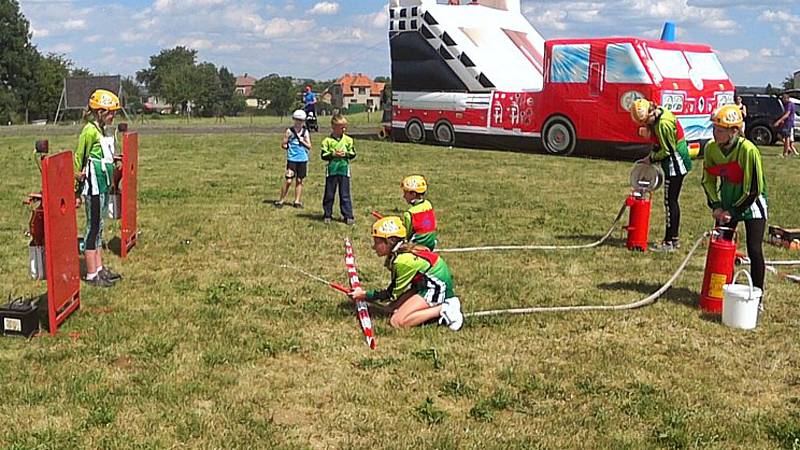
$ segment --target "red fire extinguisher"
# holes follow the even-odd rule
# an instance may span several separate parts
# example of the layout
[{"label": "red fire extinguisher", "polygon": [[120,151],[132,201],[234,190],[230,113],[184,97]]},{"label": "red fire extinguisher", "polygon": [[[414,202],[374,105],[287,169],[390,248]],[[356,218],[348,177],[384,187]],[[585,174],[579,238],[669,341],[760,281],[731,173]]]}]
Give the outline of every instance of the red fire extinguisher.
[{"label": "red fire extinguisher", "polygon": [[626,200],[626,204],[629,208],[629,224],[625,228],[627,231],[627,243],[626,245],[629,250],[638,250],[646,253],[648,242],[652,193],[635,189]]},{"label": "red fire extinguisher", "polygon": [[736,251],[736,230],[726,227],[716,227],[711,234],[705,267],[705,271],[700,298],[700,308],[709,313],[718,314],[722,313],[723,297],[723,285],[732,283]]}]

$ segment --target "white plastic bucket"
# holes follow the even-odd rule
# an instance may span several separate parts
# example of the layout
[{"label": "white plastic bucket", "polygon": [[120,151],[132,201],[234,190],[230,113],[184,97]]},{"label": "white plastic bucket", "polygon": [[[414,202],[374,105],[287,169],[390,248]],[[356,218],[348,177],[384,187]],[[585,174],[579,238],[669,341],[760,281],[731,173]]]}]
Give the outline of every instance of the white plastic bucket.
[{"label": "white plastic bucket", "polygon": [[[734,276],[732,284],[727,284],[723,285],[723,299],[722,322],[729,327],[747,330],[756,328],[760,302],[762,295],[762,289],[753,286],[752,279],[749,273],[745,270],[741,270]],[[748,283],[745,285],[735,284],[738,278],[742,273],[746,276]]]}]

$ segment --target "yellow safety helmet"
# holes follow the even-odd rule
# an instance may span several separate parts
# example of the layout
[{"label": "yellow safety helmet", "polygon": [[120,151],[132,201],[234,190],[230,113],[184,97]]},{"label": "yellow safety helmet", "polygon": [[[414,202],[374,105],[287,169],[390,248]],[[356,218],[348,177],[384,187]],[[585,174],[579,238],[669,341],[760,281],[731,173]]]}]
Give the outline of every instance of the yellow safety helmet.
[{"label": "yellow safety helmet", "polygon": [[634,100],[630,108],[630,114],[633,121],[640,125],[645,125],[647,121],[650,114],[650,110],[655,105],[647,99],[641,98]]},{"label": "yellow safety helmet", "polygon": [[427,191],[427,184],[426,180],[423,176],[419,175],[410,175],[402,179],[401,185],[402,189],[407,192],[414,192],[418,193],[423,194]]},{"label": "yellow safety helmet", "polygon": [[89,108],[95,110],[99,109],[111,111],[115,111],[121,109],[120,101],[117,95],[116,95],[110,91],[103,89],[96,89],[91,95],[89,99]]},{"label": "yellow safety helmet", "polygon": [[372,236],[375,237],[385,238],[396,237],[403,239],[407,237],[407,231],[400,217],[394,216],[387,216],[380,219],[373,224],[372,231]]},{"label": "yellow safety helmet", "polygon": [[741,111],[737,105],[725,105],[720,107],[712,113],[711,118],[713,125],[725,128],[733,128],[735,127],[741,129],[743,124],[743,119]]}]

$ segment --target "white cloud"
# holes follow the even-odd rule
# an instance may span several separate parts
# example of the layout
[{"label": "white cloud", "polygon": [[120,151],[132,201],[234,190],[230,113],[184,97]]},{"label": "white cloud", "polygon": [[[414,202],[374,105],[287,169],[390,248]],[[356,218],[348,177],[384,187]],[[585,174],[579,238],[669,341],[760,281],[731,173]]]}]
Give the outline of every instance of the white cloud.
[{"label": "white cloud", "polygon": [[[651,36],[655,30],[660,30],[665,21],[673,21],[682,28],[687,29],[702,27],[714,29],[718,34],[731,34],[739,31],[739,25],[728,17],[725,9],[697,6],[690,0],[661,0],[657,2],[650,0],[613,0],[604,2],[587,1],[556,0],[522,8],[525,16],[547,37],[551,37],[548,32],[571,30],[575,36],[596,36],[606,34],[643,35],[649,31]],[[621,27],[627,31],[620,33]]]},{"label": "white cloud", "polygon": [[210,40],[201,38],[196,38],[187,37],[179,39],[175,42],[175,46],[181,46],[192,49],[199,50],[203,50],[212,49],[213,45]]},{"label": "white cloud", "polygon": [[288,20],[284,18],[276,18],[268,21],[263,30],[263,35],[266,37],[279,37],[288,35],[294,32],[297,33],[298,37],[305,34],[306,30],[310,29],[313,24],[313,21],[307,20]]},{"label": "white cloud", "polygon": [[766,10],[761,12],[758,18],[762,21],[774,23],[777,31],[793,34],[800,34],[800,16],[794,15],[781,10]]},{"label": "white cloud", "polygon": [[747,49],[735,49],[727,51],[721,51],[717,52],[722,62],[729,63],[735,63],[744,61],[751,57],[751,53]]},{"label": "white cloud", "polygon": [[328,15],[335,14],[339,11],[340,7],[339,3],[335,2],[331,2],[323,1],[315,4],[309,12],[311,14]]},{"label": "white cloud", "polygon": [[360,15],[356,16],[356,23],[364,24],[368,24],[370,27],[375,28],[386,30],[388,29],[388,7],[376,13]]},{"label": "white cloud", "polygon": [[60,53],[66,54],[73,51],[74,46],[68,43],[59,43],[47,48],[47,52]]},{"label": "white cloud", "polygon": [[239,52],[244,49],[241,45],[235,44],[223,44],[214,46],[213,51],[220,53],[235,53]]},{"label": "white cloud", "polygon": [[78,30],[82,30],[87,28],[86,20],[82,19],[71,19],[63,22],[63,29],[70,31]]},{"label": "white cloud", "polygon": [[43,38],[47,37],[50,33],[50,31],[46,29],[38,29],[31,26],[30,31],[33,37],[36,38]]},{"label": "white cloud", "polygon": [[88,43],[94,43],[98,42],[102,39],[102,35],[91,35],[83,38],[83,42]]},{"label": "white cloud", "polygon": [[156,11],[164,12],[169,11],[182,11],[211,6],[222,5],[227,2],[224,0],[155,0],[154,7]]}]

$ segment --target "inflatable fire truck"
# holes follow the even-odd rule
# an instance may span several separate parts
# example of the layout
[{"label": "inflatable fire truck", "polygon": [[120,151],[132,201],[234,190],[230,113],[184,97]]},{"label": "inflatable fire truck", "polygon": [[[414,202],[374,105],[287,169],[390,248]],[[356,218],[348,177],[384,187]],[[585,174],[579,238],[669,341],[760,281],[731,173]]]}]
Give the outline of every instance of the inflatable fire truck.
[{"label": "inflatable fire truck", "polygon": [[734,86],[711,48],[705,45],[629,37],[544,40],[520,12],[520,0],[485,0],[438,2],[434,0],[390,0],[389,27],[393,87],[391,127],[393,138],[418,143],[536,150],[543,147],[548,153],[568,155],[578,148],[590,153],[611,151],[618,156],[631,157],[639,155],[652,144],[637,134],[638,127],[629,118],[629,107],[636,98],[647,98],[674,112],[682,125],[692,150],[698,151],[702,142],[711,138],[710,114],[718,105],[733,103]]}]

